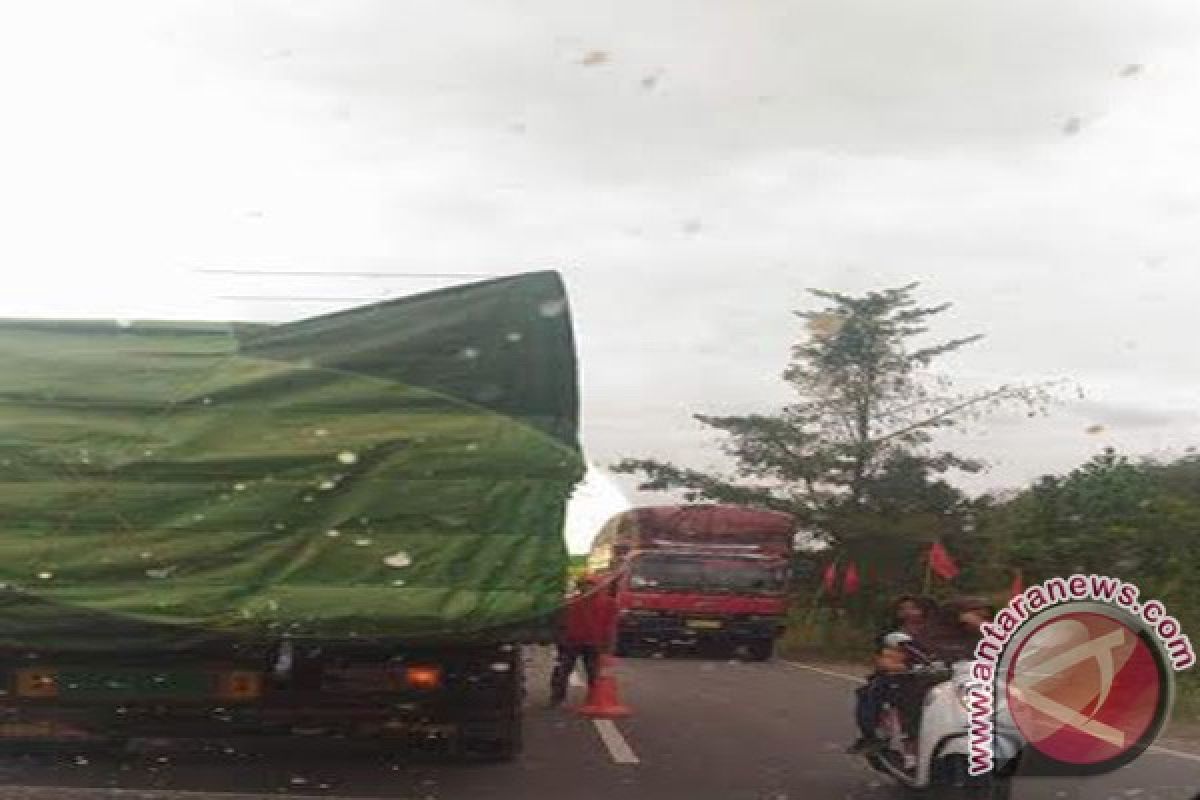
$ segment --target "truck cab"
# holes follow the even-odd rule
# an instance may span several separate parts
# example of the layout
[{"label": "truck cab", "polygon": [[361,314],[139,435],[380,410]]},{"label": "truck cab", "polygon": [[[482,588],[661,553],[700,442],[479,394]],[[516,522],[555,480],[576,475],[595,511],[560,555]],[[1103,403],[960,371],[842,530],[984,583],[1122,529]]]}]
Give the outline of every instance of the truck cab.
[{"label": "truck cab", "polygon": [[631,654],[643,649],[703,645],[744,652],[752,659],[765,660],[772,656],[776,639],[782,634],[787,611],[793,524],[789,514],[725,505],[691,505],[634,509],[612,518],[597,537],[589,565],[618,572],[618,653]]}]

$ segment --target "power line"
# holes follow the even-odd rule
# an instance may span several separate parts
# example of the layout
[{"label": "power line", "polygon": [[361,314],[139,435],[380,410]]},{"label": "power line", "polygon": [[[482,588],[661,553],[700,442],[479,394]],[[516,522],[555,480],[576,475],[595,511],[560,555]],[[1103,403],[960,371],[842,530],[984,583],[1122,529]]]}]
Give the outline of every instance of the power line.
[{"label": "power line", "polygon": [[312,270],[270,270],[223,268],[197,268],[197,272],[207,274],[239,275],[250,276],[313,277],[406,277],[441,278],[495,277],[495,273],[452,273],[385,271],[365,271],[361,272]]},{"label": "power line", "polygon": [[297,296],[246,295],[222,295],[217,298],[223,300],[276,302],[339,302],[378,301],[388,299],[379,297],[335,297],[331,296],[319,297],[309,296],[305,297]]}]

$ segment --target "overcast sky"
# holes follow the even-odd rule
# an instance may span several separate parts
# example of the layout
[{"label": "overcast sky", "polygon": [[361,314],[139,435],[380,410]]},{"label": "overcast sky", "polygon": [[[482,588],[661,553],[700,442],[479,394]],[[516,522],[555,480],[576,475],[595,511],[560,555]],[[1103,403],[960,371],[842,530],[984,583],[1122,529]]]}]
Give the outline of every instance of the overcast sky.
[{"label": "overcast sky", "polygon": [[[1063,404],[1047,420],[997,416],[954,445],[993,462],[991,472],[963,484],[973,489],[1015,485],[1080,461],[1108,443],[1136,453],[1178,452],[1200,440],[1200,365],[1192,326],[1200,284],[1200,6],[1195,3],[1014,0],[690,0],[686,2],[250,0],[38,1],[0,11],[0,206],[3,315],[288,319],[444,285],[441,279],[264,278],[201,274],[197,268],[368,270],[500,274],[557,267],[568,280],[578,330],[588,455],[602,465],[624,455],[661,455],[701,466],[716,463],[713,439],[690,422],[690,412],[769,410],[788,398],[780,378],[808,286],[852,292],[920,280],[927,300],[956,303],[942,325],[947,336],[983,331],[988,338],[944,365],[964,385],[1065,377],[1084,387],[1088,398]],[[343,298],[314,302],[222,299],[231,295]]]}]

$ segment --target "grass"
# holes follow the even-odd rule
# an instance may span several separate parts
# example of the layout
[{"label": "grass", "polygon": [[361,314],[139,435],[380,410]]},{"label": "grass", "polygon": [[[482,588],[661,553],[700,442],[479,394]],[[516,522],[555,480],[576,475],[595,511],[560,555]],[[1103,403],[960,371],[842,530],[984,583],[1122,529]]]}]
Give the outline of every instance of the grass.
[{"label": "grass", "polygon": [[1177,691],[1174,709],[1172,715],[1174,719],[1187,722],[1200,722],[1200,675],[1193,671],[1177,674]]},{"label": "grass", "polygon": [[782,656],[790,658],[833,661],[868,661],[873,649],[874,632],[848,617],[838,609],[822,608],[794,608],[790,613],[786,632],[778,644],[778,650]]}]

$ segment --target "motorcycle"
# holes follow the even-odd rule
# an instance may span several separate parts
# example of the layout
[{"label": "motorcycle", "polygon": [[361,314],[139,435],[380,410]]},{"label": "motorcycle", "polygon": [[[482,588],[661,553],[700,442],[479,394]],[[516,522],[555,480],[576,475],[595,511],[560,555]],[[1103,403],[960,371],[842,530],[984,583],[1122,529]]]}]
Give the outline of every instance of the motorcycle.
[{"label": "motorcycle", "polygon": [[[913,681],[917,687],[926,687],[914,725],[904,725],[903,710],[895,703],[885,704],[876,735],[881,745],[865,753],[870,766],[909,790],[932,795],[977,800],[1003,800],[1009,797],[1011,779],[1021,753],[1021,739],[1006,709],[1001,707],[993,720],[995,761],[993,771],[983,776],[971,776],[968,770],[970,751],[969,735],[968,687],[972,662],[964,661],[948,664],[931,659],[896,675],[901,680]],[[891,647],[912,640],[903,634],[892,634],[884,640]]]}]

